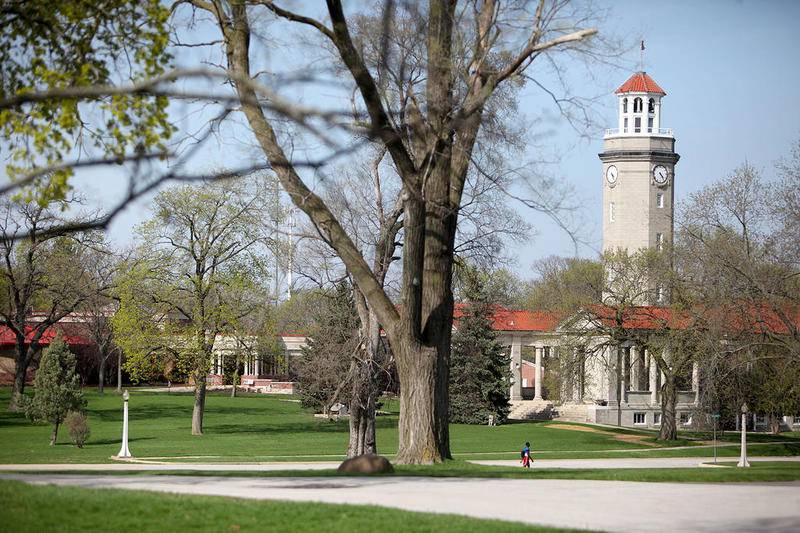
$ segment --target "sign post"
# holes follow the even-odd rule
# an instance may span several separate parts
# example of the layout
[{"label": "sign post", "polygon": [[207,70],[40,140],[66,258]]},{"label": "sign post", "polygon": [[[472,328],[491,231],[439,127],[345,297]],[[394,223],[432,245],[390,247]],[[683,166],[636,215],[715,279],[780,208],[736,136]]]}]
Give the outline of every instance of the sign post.
[{"label": "sign post", "polygon": [[711,416],[713,420],[713,445],[714,463],[717,464],[717,458],[716,437],[716,432],[717,422],[720,417],[720,413],[713,413]]}]

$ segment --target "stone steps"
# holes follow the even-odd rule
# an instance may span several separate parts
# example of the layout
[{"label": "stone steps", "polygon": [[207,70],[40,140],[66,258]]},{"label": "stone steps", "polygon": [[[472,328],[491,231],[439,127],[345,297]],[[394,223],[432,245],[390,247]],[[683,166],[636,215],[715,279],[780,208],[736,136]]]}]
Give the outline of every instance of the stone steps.
[{"label": "stone steps", "polygon": [[584,404],[577,404],[570,403],[566,404],[562,404],[555,407],[554,419],[561,421],[584,422],[588,422],[588,405]]},{"label": "stone steps", "polygon": [[511,410],[508,418],[514,420],[550,420],[553,416],[553,402],[546,400],[514,400],[510,402],[511,404]]}]

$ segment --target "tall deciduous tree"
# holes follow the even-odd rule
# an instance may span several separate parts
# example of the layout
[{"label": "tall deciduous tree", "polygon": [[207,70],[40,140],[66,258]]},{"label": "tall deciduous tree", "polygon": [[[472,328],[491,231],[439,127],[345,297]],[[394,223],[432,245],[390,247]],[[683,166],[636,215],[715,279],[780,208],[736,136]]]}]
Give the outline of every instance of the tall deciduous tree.
[{"label": "tall deciduous tree", "polygon": [[131,284],[122,300],[117,335],[126,352],[128,369],[151,368],[154,353],[167,348],[175,354],[179,367],[188,372],[194,384],[195,396],[192,420],[192,435],[202,435],[207,380],[217,335],[224,332],[233,321],[253,312],[253,307],[241,297],[243,286],[257,286],[266,274],[263,222],[268,204],[268,191],[259,184],[229,181],[208,184],[201,187],[183,186],[163,191],[155,200],[155,216],[139,229],[142,244],[139,254],[139,282]]},{"label": "tall deciduous tree", "polygon": [[[374,310],[387,335],[396,358],[401,387],[398,461],[402,463],[430,463],[450,457],[447,390],[453,304],[451,287],[455,237],[466,177],[487,104],[498,88],[509,79],[517,79],[536,58],[559,47],[580,42],[597,32],[593,29],[565,28],[559,18],[559,6],[540,3],[531,13],[531,32],[506,49],[507,40],[496,38],[497,32],[514,31],[501,23],[500,5],[493,1],[461,6],[455,1],[430,0],[420,26],[426,34],[426,90],[407,100],[401,109],[391,110],[381,95],[375,72],[371,72],[358,48],[341,1],[327,2],[330,24],[289,11],[269,0],[261,3],[278,17],[314,29],[336,49],[339,59],[348,70],[366,110],[364,130],[383,142],[403,183],[404,215],[402,306],[395,306],[349,235],[325,203],[304,181],[277,135],[274,122],[259,104],[259,94],[252,82],[251,29],[256,14],[243,2],[193,0],[189,3],[213,15],[223,38],[228,72],[242,104],[242,110],[259,145],[295,205],[305,213],[342,260],[362,294]],[[466,48],[470,58],[459,72],[454,57]],[[387,7],[386,20],[392,21],[394,13]],[[513,12],[515,23],[524,11]],[[461,48],[461,38],[472,45]]]},{"label": "tall deciduous tree", "polygon": [[27,372],[39,351],[41,339],[47,330],[78,307],[91,291],[87,266],[87,248],[83,245],[86,235],[67,235],[57,227],[63,222],[60,210],[63,204],[56,202],[43,206],[35,202],[6,199],[0,203],[0,252],[2,259],[0,266],[0,324],[10,329],[15,339],[15,375],[9,410],[16,411],[24,391]]}]

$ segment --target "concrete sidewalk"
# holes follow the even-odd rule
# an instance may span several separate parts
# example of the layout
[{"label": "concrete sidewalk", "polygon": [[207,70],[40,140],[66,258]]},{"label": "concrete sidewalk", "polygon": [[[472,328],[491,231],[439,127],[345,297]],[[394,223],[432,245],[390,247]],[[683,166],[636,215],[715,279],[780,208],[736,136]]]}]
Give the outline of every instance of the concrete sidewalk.
[{"label": "concrete sidewalk", "polygon": [[[713,458],[707,457],[644,458],[609,458],[587,459],[538,459],[534,456],[532,469],[622,469],[645,468],[652,469],[675,468],[690,468],[697,467],[704,463],[713,463]],[[494,466],[520,467],[520,460],[473,460],[468,462],[476,464]],[[770,461],[790,461],[795,462],[800,461],[800,456],[777,457],[748,457],[749,462]],[[738,461],[738,457],[721,457],[717,459],[718,463]]]},{"label": "concrete sidewalk", "polygon": [[[275,462],[253,463],[176,463],[160,462],[144,458],[139,462],[120,461],[106,464],[0,464],[0,471],[26,472],[63,471],[121,472],[164,471],[227,471],[262,472],[292,470],[312,470],[335,469],[341,462]],[[706,457],[679,457],[677,458],[619,458],[597,459],[534,459],[533,469],[606,469],[629,468],[689,468],[698,467],[702,463],[710,463],[713,459]],[[469,462],[476,464],[520,468],[519,460],[474,460]],[[749,457],[750,462],[767,461],[800,461],[800,456],[777,457]],[[738,458],[732,457],[718,458],[719,462],[735,462]]]},{"label": "concrete sidewalk", "polygon": [[184,476],[126,476],[2,474],[0,478],[20,480],[30,483],[68,485],[90,488],[109,488],[237,497],[243,498],[375,505],[414,511],[458,514],[472,517],[501,519],[555,527],[618,531],[800,531],[800,484],[692,484],[617,482],[612,481],[381,477],[303,478],[247,478]]}]

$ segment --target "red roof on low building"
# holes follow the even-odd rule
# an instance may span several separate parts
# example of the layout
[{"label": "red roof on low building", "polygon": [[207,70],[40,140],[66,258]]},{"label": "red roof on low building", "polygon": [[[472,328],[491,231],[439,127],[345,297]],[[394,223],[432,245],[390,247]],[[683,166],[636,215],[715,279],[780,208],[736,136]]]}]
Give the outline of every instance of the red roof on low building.
[{"label": "red roof on low building", "polygon": [[[510,310],[500,306],[496,306],[492,316],[492,329],[496,331],[534,331],[545,332],[554,331],[564,315],[556,312],[546,311]],[[454,313],[454,320],[457,321],[464,313],[465,303],[455,304]]]},{"label": "red roof on low building", "polygon": [[692,309],[676,310],[667,307],[651,306],[632,307],[622,310],[618,318],[617,310],[611,307],[600,305],[589,306],[587,310],[596,316],[605,327],[614,327],[620,321],[623,329],[657,330],[662,329],[683,329],[695,326],[703,328],[715,326],[731,332],[771,333],[781,335],[790,334],[790,328],[800,328],[800,309],[780,309],[764,304],[760,305],[750,304],[732,304],[723,307],[709,308],[700,306]]},{"label": "red roof on low building", "polygon": [[[40,346],[48,346],[60,331],[64,341],[70,346],[89,346],[95,343],[79,332],[76,327],[69,327],[65,324],[60,324],[56,327],[50,327],[45,330],[39,341]],[[14,347],[16,343],[16,337],[13,331],[6,326],[0,326],[0,349]],[[26,329],[26,344],[30,344],[35,334],[34,326],[28,326]],[[68,326],[75,326],[71,324]]]},{"label": "red roof on low building", "polygon": [[632,75],[625,83],[616,90],[616,94],[635,92],[646,93],[653,93],[663,95],[667,93],[645,72],[637,72]]}]

